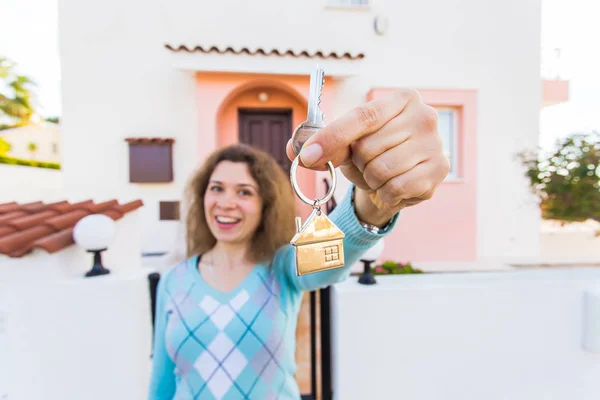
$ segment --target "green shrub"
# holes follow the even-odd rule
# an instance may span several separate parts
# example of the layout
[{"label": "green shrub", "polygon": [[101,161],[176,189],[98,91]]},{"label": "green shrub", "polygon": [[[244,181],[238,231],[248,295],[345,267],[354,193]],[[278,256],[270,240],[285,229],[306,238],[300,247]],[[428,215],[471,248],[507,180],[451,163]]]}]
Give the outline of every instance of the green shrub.
[{"label": "green shrub", "polygon": [[373,270],[373,275],[383,275],[406,274],[419,274],[424,272],[420,269],[414,268],[410,262],[404,263],[396,262],[390,260],[376,266]]},{"label": "green shrub", "polygon": [[55,169],[60,170],[61,168],[59,163],[29,160],[0,155],[0,164],[7,164],[14,165],[27,166],[41,168]]}]

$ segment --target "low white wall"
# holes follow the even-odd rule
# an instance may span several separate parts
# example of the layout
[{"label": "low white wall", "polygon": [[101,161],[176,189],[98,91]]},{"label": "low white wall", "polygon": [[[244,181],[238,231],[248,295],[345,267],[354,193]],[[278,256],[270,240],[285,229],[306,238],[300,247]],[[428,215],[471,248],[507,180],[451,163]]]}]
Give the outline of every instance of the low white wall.
[{"label": "low white wall", "polygon": [[117,232],[114,242],[103,255],[103,264],[112,271],[109,275],[84,279],[84,274],[92,267],[92,255],[75,245],[53,254],[40,250],[21,258],[0,257],[0,400],[64,400],[145,399],[148,382],[152,339],[151,301],[148,278],[151,268],[142,268],[140,252],[140,227],[138,211],[133,211],[117,221]]},{"label": "low white wall", "polygon": [[21,202],[62,200],[63,192],[63,173],[59,170],[4,164],[0,164],[0,203],[14,201]]},{"label": "low white wall", "polygon": [[592,332],[595,338],[584,332],[600,319],[600,307],[586,307],[586,291],[600,293],[600,269],[582,268],[577,269],[399,276],[379,278],[379,285],[363,286],[352,279],[333,288],[333,333],[334,395],[336,399],[500,400],[594,400],[600,398],[600,348],[595,353],[586,349],[584,341],[600,343],[600,332]]},{"label": "low white wall", "polygon": [[0,335],[0,348],[3,352],[0,358],[0,398],[11,400],[97,400],[140,400],[145,398],[149,371],[152,339],[150,301],[147,273],[138,270],[137,273],[115,274],[87,279],[75,278],[46,283],[42,281],[0,284],[0,292],[3,292],[0,314],[3,325]]}]

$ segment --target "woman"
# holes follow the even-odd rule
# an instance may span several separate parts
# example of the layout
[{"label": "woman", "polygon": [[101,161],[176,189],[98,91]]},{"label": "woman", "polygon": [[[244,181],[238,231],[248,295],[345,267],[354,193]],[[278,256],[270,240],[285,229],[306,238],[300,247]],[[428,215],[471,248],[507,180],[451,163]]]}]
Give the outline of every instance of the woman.
[{"label": "woman", "polygon": [[[312,136],[304,145],[300,156],[302,165],[315,169],[323,169],[324,162],[331,161],[352,184],[344,198],[329,217],[344,233],[344,267],[301,276],[296,275],[294,246],[288,244],[294,232],[295,198],[287,177],[271,156],[244,146],[233,146],[215,152],[192,180],[189,188],[190,206],[187,221],[188,258],[168,271],[159,283],[150,399],[268,399],[297,400],[301,398],[294,377],[295,371],[294,352],[296,323],[303,291],[309,291],[337,283],[348,277],[351,267],[365,251],[394,228],[400,210],[432,198],[434,191],[447,175],[450,167],[437,130],[437,112],[423,103],[418,92],[412,89],[400,89],[385,98],[357,107]],[[292,159],[293,153],[289,142],[286,150]]]},{"label": "woman", "polygon": [[300,399],[300,394],[295,379],[295,332],[303,291],[310,291],[342,281],[349,275],[351,265],[384,234],[372,233],[360,225],[353,210],[350,191],[329,217],[346,235],[344,241],[345,267],[302,276],[296,276],[294,247],[288,243],[294,233],[295,199],[287,176],[270,155],[243,145],[236,145],[216,151],[193,178],[189,187],[190,205],[187,221],[189,258],[168,271],[160,281],[157,294],[157,312],[150,399]]}]

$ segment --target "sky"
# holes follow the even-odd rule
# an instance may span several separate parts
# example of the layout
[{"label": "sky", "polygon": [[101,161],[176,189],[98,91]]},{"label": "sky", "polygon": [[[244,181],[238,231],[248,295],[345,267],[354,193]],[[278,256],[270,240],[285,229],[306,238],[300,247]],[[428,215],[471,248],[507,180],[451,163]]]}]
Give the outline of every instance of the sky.
[{"label": "sky", "polygon": [[[570,99],[567,103],[546,107],[540,111],[540,145],[544,148],[550,148],[556,139],[573,132],[587,132],[600,129],[600,47],[597,40],[600,36],[597,18],[600,13],[600,2],[593,0],[542,0],[542,47],[550,54],[556,47],[561,49],[560,65],[558,69],[561,78],[570,80]],[[33,78],[38,85],[37,90],[40,113],[45,117],[60,115],[61,111],[60,94],[60,62],[58,52],[58,23],[57,0],[0,0],[0,55],[7,56],[19,63],[18,71]]]},{"label": "sky", "polygon": [[549,49],[556,48],[561,48],[560,78],[569,80],[570,90],[568,102],[543,108],[540,113],[540,145],[545,149],[550,149],[556,139],[575,132],[589,132],[593,130],[600,131],[600,30],[598,26],[598,15],[600,15],[600,3],[596,0],[543,0],[542,19],[542,46]]}]

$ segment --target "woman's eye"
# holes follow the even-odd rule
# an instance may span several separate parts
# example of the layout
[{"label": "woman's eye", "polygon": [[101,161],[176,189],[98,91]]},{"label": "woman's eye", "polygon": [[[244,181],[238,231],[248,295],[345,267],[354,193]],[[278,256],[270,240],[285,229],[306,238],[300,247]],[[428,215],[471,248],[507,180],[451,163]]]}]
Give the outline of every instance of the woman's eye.
[{"label": "woman's eye", "polygon": [[240,192],[240,194],[244,196],[248,196],[252,195],[252,192],[251,191],[246,189],[242,189]]},{"label": "woman's eye", "polygon": [[221,187],[217,186],[213,186],[209,189],[212,191],[216,192],[220,192],[222,189]]}]

